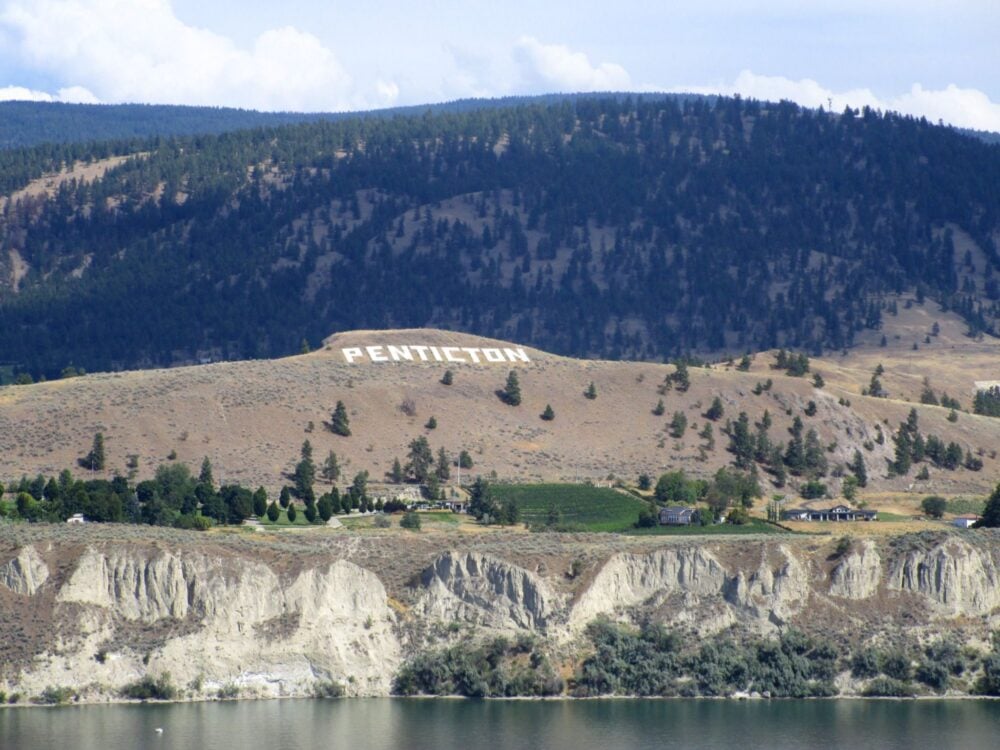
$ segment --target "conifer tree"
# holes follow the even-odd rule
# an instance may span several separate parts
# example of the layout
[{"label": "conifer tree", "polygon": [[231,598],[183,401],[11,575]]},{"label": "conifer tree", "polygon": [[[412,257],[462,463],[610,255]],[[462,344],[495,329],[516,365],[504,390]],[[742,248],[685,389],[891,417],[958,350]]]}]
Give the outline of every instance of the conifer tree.
[{"label": "conifer tree", "polygon": [[519,382],[516,372],[510,371],[507,378],[504,390],[501,393],[502,400],[510,406],[518,406],[521,402],[521,394]]},{"label": "conifer tree", "polygon": [[724,415],[724,408],[720,398],[715,396],[711,405],[704,415],[709,420],[716,421]]},{"label": "conifer tree", "polygon": [[206,484],[214,488],[214,481],[212,464],[207,456],[205,456],[202,463],[198,479],[199,483]]},{"label": "conifer tree", "polygon": [[349,424],[349,419],[346,408],[342,401],[338,400],[331,417],[331,429],[335,434],[346,437],[350,436],[351,432]]},{"label": "conifer tree", "polygon": [[324,479],[331,483],[335,482],[339,479],[340,473],[339,463],[335,452],[330,451],[324,462],[321,473]]},{"label": "conifer tree", "polygon": [[588,387],[584,392],[584,396],[588,399],[593,400],[597,398],[597,393],[595,385],[593,381],[591,381]]},{"label": "conifer tree", "polygon": [[540,416],[541,419],[547,421],[551,421],[555,419],[555,414],[550,404],[547,404],[545,408]]}]

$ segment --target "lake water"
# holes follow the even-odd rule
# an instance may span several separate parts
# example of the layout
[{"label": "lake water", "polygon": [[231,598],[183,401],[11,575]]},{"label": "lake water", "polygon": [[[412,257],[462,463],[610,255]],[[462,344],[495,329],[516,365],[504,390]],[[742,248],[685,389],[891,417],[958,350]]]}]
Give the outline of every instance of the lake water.
[{"label": "lake water", "polygon": [[303,750],[341,748],[353,750],[581,750],[621,748],[735,750],[807,748],[811,750],[842,748],[853,750],[970,750],[1000,747],[1000,701],[873,701],[849,700],[744,702],[697,700],[481,701],[426,699],[351,699],[347,700],[289,700],[157,705],[127,705],[0,709],[0,749],[5,750],[115,750],[152,748],[158,750]]}]

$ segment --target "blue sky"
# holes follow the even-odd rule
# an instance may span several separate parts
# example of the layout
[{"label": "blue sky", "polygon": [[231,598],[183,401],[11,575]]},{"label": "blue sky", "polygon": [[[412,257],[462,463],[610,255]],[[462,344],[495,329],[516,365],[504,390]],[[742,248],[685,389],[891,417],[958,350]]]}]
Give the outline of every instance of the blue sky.
[{"label": "blue sky", "polygon": [[643,2],[431,0],[351,2],[295,0],[0,0],[0,97],[109,102],[131,101],[242,106],[262,109],[343,110],[440,101],[462,97],[616,89],[735,93],[769,99],[789,98],[810,106],[869,106],[894,109],[960,125],[1000,131],[1000,45],[992,38],[1000,27],[1000,3],[995,0],[776,0]]}]

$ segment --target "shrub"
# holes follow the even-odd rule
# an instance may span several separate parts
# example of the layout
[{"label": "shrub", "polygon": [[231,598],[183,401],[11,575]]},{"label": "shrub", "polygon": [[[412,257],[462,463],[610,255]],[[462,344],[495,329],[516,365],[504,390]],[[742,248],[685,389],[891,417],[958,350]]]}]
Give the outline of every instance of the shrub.
[{"label": "shrub", "polygon": [[313,696],[316,698],[327,699],[343,697],[345,691],[342,685],[331,680],[325,681],[317,681],[313,687]]},{"label": "shrub", "polygon": [[914,693],[913,687],[910,683],[887,677],[878,677],[870,682],[863,691],[862,695],[869,697],[912,697]]},{"label": "shrub", "polygon": [[176,697],[177,691],[170,681],[170,675],[167,671],[155,679],[148,674],[138,681],[129,684],[122,688],[120,692],[121,697],[136,700],[171,700]]},{"label": "shrub", "polygon": [[77,697],[76,693],[72,688],[65,686],[48,686],[37,696],[31,701],[40,705],[62,705]]},{"label": "shrub", "polygon": [[945,498],[938,496],[928,496],[923,499],[921,503],[921,511],[932,518],[941,518],[947,507],[947,502]]},{"label": "shrub", "polygon": [[419,530],[421,527],[421,521],[419,516],[416,512],[410,511],[405,513],[400,522],[401,527],[412,530]]},{"label": "shrub", "polygon": [[850,665],[852,676],[859,679],[866,679],[875,677],[879,674],[879,670],[877,654],[872,649],[865,649],[855,652],[852,656]]},{"label": "shrub", "polygon": [[216,697],[221,700],[232,700],[238,698],[240,693],[240,689],[239,686],[233,683],[227,683],[219,688],[216,694]]},{"label": "shrub", "polygon": [[910,658],[902,652],[898,651],[891,651],[880,654],[879,663],[880,671],[887,676],[901,682],[906,682],[910,680],[912,675],[912,670]]},{"label": "shrub", "polygon": [[381,514],[376,516],[374,520],[374,527],[382,529],[389,528],[391,525],[391,520],[387,515]]}]

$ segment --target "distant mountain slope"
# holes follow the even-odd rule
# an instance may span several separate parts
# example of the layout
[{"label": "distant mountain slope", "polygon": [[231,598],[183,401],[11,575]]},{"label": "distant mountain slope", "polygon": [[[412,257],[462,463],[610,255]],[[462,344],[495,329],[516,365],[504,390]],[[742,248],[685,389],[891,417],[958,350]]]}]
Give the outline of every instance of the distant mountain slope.
[{"label": "distant mountain slope", "polygon": [[231,108],[133,104],[113,105],[92,105],[9,101],[0,103],[0,149],[27,147],[45,143],[62,143],[119,140],[148,137],[219,133],[234,130],[296,123],[326,118],[330,115],[297,113],[269,113]]},{"label": "distant mountain slope", "polygon": [[[334,121],[353,118],[409,116],[426,112],[443,113],[467,112],[479,109],[534,104],[549,104],[588,96],[577,94],[552,94],[536,96],[515,96],[492,99],[462,99],[432,104],[401,106],[361,112],[265,112],[224,107],[210,107],[175,105],[127,104],[102,105],[14,101],[0,102],[0,150],[50,144],[89,143],[104,141],[123,141],[161,137],[216,134],[232,131],[318,121]],[[680,101],[703,98],[697,95],[677,94],[620,94],[608,94],[617,97],[637,97],[650,101],[668,98]]]},{"label": "distant mountain slope", "polygon": [[[271,356],[297,351],[303,339],[315,343],[330,330],[434,325],[520,341],[574,355],[661,359],[692,351],[740,351],[784,345],[813,349],[850,347],[860,330],[878,328],[900,291],[936,299],[965,318],[972,332],[994,332],[1000,311],[1000,148],[912,118],[869,111],[842,115],[737,99],[632,98],[616,95],[393,117],[366,117],[134,144],[137,156],[92,179],[67,180],[47,198],[35,193],[7,203],[0,228],[0,353],[14,367],[52,375],[70,363],[90,370],[192,361],[203,356],[235,358]],[[82,160],[109,156],[108,147],[74,147]],[[10,151],[4,158],[31,165],[30,152]]]}]

